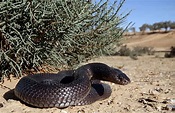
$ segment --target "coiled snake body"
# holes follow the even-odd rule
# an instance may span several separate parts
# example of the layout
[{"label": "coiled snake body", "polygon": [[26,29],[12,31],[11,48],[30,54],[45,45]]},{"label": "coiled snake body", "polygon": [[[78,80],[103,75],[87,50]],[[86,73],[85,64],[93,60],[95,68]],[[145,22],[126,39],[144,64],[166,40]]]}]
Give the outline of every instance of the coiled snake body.
[{"label": "coiled snake body", "polygon": [[85,105],[90,104],[98,100],[103,99],[109,97],[111,93],[111,89],[109,85],[99,82],[94,81],[96,80],[100,80],[109,81],[118,84],[125,85],[129,83],[130,83],[130,79],[122,72],[119,70],[115,68],[110,67],[105,64],[101,63],[91,63],[80,67],[76,70],[72,70],[62,71],[56,74],[52,73],[48,73],[29,75],[22,78],[17,84],[14,91],[16,96],[21,100],[30,105],[38,107],[56,107],[60,108],[75,105]]}]

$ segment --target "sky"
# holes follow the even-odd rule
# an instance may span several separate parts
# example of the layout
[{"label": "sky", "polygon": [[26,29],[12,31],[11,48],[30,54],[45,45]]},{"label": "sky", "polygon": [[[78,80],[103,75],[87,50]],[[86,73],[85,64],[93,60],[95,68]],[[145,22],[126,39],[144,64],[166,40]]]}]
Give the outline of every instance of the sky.
[{"label": "sky", "polygon": [[[122,7],[121,12],[127,13],[127,12],[131,11],[130,15],[127,17],[126,22],[127,23],[131,22],[135,25],[132,26],[135,27],[137,32],[138,30],[139,32],[139,27],[146,23],[147,24],[152,24],[157,22],[168,21],[175,21],[175,0],[126,0]],[[109,0],[111,5],[114,1],[115,0]],[[98,1],[100,0],[96,0],[94,1]],[[121,0],[117,0],[118,2]]]}]

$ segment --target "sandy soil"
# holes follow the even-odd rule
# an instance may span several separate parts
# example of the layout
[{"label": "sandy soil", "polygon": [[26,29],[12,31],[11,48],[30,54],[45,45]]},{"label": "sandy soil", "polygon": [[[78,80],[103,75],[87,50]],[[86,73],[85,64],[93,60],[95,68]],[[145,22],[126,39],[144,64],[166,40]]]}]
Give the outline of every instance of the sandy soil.
[{"label": "sandy soil", "polygon": [[130,36],[125,36],[125,40],[123,40],[123,43],[127,44],[128,47],[140,46],[143,47],[155,47],[153,48],[157,51],[165,51],[170,50],[171,45],[172,46],[175,46],[175,31],[172,31],[170,32],[165,33],[161,32],[162,33],[146,34],[144,35],[138,34]]},{"label": "sandy soil", "polygon": [[174,101],[175,97],[175,58],[171,58],[167,59],[153,56],[146,56],[138,57],[138,60],[132,60],[131,58],[127,57],[109,56],[111,57],[101,57],[97,59],[92,60],[89,62],[102,62],[114,67],[119,68],[129,76],[132,81],[131,83],[125,86],[118,85],[109,83],[112,88],[112,95],[107,99],[102,101],[98,101],[90,105],[82,106],[69,107],[64,109],[52,108],[43,109],[37,108],[33,108],[26,105],[17,100],[13,97],[12,93],[6,93],[11,89],[13,89],[18,81],[18,79],[14,78],[10,81],[5,79],[5,83],[0,85],[0,113],[35,113],[33,112],[40,113],[168,113],[173,112],[169,106],[170,105],[175,105]]}]

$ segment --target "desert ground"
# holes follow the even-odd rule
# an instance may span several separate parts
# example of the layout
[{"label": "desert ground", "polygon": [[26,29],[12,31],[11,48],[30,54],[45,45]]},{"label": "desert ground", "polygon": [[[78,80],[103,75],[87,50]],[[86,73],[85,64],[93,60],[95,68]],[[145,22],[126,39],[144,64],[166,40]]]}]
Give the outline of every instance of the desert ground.
[{"label": "desert ground", "polygon": [[130,34],[132,35],[125,36],[125,39],[121,41],[126,44],[127,44],[127,46],[132,48],[133,47],[139,46],[144,47],[152,47],[156,50],[154,51],[169,51],[171,46],[175,46],[175,32],[174,30],[170,32],[167,32],[161,31],[157,33],[156,31],[156,33],[148,32],[143,34],[139,32],[134,35]]},{"label": "desert ground", "polygon": [[[82,106],[74,106],[63,109],[53,108],[34,108],[26,105],[15,99],[12,90],[15,86],[19,80],[19,79],[13,77],[9,80],[5,79],[4,83],[0,83],[0,113],[35,113],[33,112],[40,113],[168,113],[175,112],[175,58],[164,58],[163,54],[159,54],[148,56],[149,55],[139,56],[137,60],[134,60],[129,57],[113,56],[102,56],[98,58],[94,59],[88,62],[101,62],[113,67],[121,69],[124,73],[128,75],[131,80],[131,83],[127,85],[118,85],[113,83],[105,82],[110,85],[112,89],[112,93],[110,97],[104,100],[96,102],[90,105]],[[150,46],[155,48],[160,51],[169,50],[170,47],[174,45],[175,47],[175,32],[170,32],[168,33],[164,33],[147,35],[143,35],[128,36],[124,39],[123,43],[129,47],[140,46]]]}]

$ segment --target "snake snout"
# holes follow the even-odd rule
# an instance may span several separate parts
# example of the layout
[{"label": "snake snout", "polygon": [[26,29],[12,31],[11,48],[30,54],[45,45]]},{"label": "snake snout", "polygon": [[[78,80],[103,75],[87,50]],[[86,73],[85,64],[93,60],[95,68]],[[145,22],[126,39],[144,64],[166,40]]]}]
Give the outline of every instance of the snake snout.
[{"label": "snake snout", "polygon": [[131,82],[128,76],[124,73],[118,69],[114,68],[113,67],[114,71],[114,76],[115,74],[114,79],[115,81],[113,82],[121,85],[126,85]]},{"label": "snake snout", "polygon": [[119,77],[119,78],[120,83],[118,84],[125,85],[126,85],[131,82],[131,81],[126,74],[122,73],[118,75]]},{"label": "snake snout", "polygon": [[127,80],[125,79],[121,81],[121,85],[126,85],[130,83],[130,80]]}]

